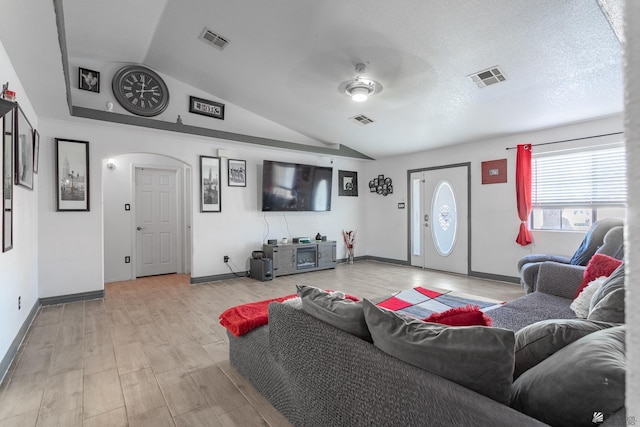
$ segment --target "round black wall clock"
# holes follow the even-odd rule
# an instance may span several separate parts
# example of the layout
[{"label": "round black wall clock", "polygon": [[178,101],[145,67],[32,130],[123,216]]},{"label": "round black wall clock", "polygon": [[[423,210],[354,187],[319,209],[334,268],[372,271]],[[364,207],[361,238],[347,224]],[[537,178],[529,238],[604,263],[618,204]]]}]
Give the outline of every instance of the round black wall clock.
[{"label": "round black wall clock", "polygon": [[161,113],[167,108],[169,100],[169,92],[165,83],[159,75],[153,71],[141,65],[128,65],[117,71],[113,78],[112,85],[113,92],[118,102],[128,111],[134,114],[148,117],[157,115]]}]

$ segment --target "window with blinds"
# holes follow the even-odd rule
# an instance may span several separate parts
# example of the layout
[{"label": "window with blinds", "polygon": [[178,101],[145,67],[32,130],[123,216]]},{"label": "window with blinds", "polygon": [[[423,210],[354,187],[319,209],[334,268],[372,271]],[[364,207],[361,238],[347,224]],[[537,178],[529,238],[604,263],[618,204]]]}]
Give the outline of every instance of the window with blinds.
[{"label": "window with blinds", "polygon": [[626,182],[626,163],[624,145],[620,145],[570,152],[534,154],[532,160],[532,212],[530,224],[532,229],[571,230],[587,230],[596,219],[604,217],[615,217],[624,218],[627,187]]}]

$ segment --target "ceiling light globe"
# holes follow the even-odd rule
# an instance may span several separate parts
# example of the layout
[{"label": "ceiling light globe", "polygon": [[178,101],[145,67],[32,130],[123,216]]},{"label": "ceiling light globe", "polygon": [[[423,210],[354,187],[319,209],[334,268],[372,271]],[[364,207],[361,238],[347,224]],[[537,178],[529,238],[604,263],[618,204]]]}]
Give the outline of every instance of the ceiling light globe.
[{"label": "ceiling light globe", "polygon": [[365,88],[353,88],[350,92],[352,100],[355,102],[363,102],[367,100],[368,98],[369,91]]}]

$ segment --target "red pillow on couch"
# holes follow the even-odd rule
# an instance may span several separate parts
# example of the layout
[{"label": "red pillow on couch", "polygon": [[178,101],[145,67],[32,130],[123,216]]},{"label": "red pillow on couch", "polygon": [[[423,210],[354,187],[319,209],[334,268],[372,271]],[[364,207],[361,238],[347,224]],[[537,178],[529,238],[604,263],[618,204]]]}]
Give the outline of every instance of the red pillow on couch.
[{"label": "red pillow on couch", "polygon": [[492,326],[492,319],[480,310],[479,306],[475,305],[465,305],[467,306],[455,307],[440,313],[434,313],[422,320],[426,322],[444,324],[450,326]]},{"label": "red pillow on couch", "polygon": [[574,297],[577,297],[584,288],[591,282],[599,277],[604,276],[608,277],[617,267],[621,265],[623,261],[604,254],[595,254],[589,261],[583,274],[583,279]]}]

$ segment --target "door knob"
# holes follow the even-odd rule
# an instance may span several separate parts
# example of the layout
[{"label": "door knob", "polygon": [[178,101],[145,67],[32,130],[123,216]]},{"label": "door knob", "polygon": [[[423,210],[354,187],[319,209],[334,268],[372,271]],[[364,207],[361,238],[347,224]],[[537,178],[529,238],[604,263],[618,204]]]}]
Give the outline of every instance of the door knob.
[{"label": "door knob", "polygon": [[139,231],[143,229],[143,227],[138,226],[137,229]]}]

